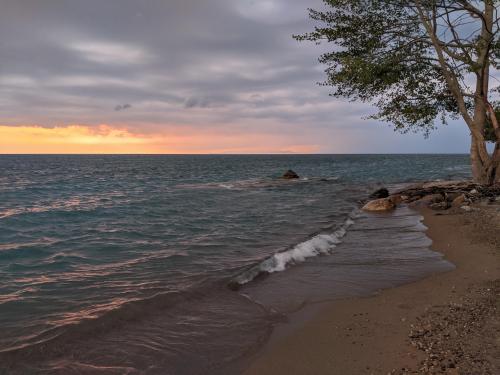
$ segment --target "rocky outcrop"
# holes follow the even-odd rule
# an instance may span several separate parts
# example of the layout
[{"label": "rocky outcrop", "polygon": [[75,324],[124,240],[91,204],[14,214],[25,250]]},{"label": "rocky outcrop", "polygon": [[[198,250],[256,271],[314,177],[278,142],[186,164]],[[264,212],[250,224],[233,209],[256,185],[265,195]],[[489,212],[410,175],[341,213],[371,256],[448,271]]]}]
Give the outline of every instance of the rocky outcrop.
[{"label": "rocky outcrop", "polygon": [[401,190],[397,193],[408,197],[404,202],[415,208],[424,207],[429,207],[439,210],[446,209],[452,207],[462,207],[471,203],[484,200],[494,201],[500,194],[500,186],[484,186],[468,181],[440,181],[436,182],[430,182],[418,185],[411,186]]},{"label": "rocky outcrop", "polygon": [[364,205],[362,209],[365,211],[374,212],[379,212],[390,211],[394,209],[395,209],[396,205],[390,198],[380,198],[382,199],[378,199],[370,201]]},{"label": "rocky outcrop", "polygon": [[[413,208],[419,208],[428,207],[435,210],[446,210],[450,208],[458,208],[467,209],[470,204],[476,202],[482,202],[486,204],[495,204],[500,201],[500,185],[492,186],[485,186],[479,185],[470,181],[439,181],[412,185],[395,192],[390,195],[387,189],[380,189],[371,194],[369,198],[378,197],[382,197],[380,198],[369,202],[362,208],[367,211],[388,211],[400,204],[407,204]],[[383,197],[386,193],[388,197]]]},{"label": "rocky outcrop", "polygon": [[298,179],[300,178],[298,174],[292,170],[289,170],[285,172],[282,177],[284,179]]}]

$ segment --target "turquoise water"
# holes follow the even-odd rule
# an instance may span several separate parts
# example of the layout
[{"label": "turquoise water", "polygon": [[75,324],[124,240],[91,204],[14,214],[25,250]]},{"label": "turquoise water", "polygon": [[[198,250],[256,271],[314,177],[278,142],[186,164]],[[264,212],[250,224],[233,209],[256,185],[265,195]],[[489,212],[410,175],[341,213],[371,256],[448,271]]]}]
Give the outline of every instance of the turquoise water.
[{"label": "turquoise water", "polygon": [[[412,230],[408,241],[421,243],[413,254],[398,262],[388,258],[367,264],[366,258],[375,259],[380,253],[366,252],[376,240],[366,238],[367,229],[373,221],[357,212],[358,202],[377,186],[432,179],[462,178],[470,176],[468,158],[464,155],[283,155],[277,156],[0,156],[0,352],[0,373],[151,373],[191,374],[209,366],[218,374],[224,364],[234,361],[260,344],[280,314],[302,302],[308,291],[287,293],[284,285],[307,284],[311,265],[322,266],[322,286],[338,283],[337,294],[361,293],[368,288],[361,280],[379,280],[381,287],[416,277],[441,261],[434,254],[419,268],[412,263],[412,273],[404,267],[429,244]],[[290,167],[302,177],[296,181],[285,181],[277,178]],[[226,286],[235,280],[244,285],[240,292],[231,291]],[[363,259],[364,266],[352,274],[352,263]],[[391,217],[379,225],[398,227],[387,223],[406,219]],[[416,226],[412,214],[408,213],[408,226]],[[261,271],[271,272],[271,276],[261,280]],[[390,270],[395,274],[394,279],[383,276]],[[330,278],[332,266],[335,270],[336,280]]]}]

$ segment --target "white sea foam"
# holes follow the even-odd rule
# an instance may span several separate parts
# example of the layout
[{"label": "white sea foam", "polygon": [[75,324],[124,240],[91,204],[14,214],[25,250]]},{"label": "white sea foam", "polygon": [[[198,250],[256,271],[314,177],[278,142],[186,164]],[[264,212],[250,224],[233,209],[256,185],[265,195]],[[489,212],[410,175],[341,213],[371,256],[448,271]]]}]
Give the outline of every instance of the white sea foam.
[{"label": "white sea foam", "polygon": [[[273,265],[265,271],[271,272],[277,272],[284,271],[289,263],[296,263],[305,261],[307,258],[329,253],[340,241],[340,240],[335,234],[331,235],[322,234],[324,235],[318,235],[304,242],[297,245],[289,251],[278,253],[273,256]],[[341,236],[346,232],[338,230],[338,234]]]},{"label": "white sea foam", "polygon": [[284,271],[291,265],[303,262],[308,258],[314,257],[320,255],[326,255],[331,253],[338,244],[342,242],[342,238],[346,235],[348,228],[355,223],[352,218],[353,214],[343,223],[343,225],[334,232],[329,234],[319,234],[303,242],[296,245],[292,248],[283,252],[279,252],[266,259],[255,266],[247,270],[233,279],[231,284],[243,285],[251,281],[259,275],[263,273],[272,273]]}]

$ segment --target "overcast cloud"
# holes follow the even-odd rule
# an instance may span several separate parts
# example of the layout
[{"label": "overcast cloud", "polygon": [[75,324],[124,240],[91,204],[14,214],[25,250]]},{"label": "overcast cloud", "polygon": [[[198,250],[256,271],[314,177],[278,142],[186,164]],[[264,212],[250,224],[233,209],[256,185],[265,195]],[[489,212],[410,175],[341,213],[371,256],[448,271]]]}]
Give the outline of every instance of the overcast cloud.
[{"label": "overcast cloud", "polygon": [[212,129],[229,134],[279,134],[316,145],[319,152],[466,152],[468,140],[465,125],[455,123],[437,132],[427,141],[420,135],[395,135],[387,125],[361,119],[374,110],[367,105],[339,101],[328,96],[328,89],[315,84],[324,78],[323,67],[318,64],[317,58],[323,49],[329,47],[296,42],[291,35],[310,30],[313,26],[307,15],[307,7],[319,8],[323,4],[317,0],[1,0],[0,25],[0,124],[9,126],[34,125],[49,127],[77,124],[91,126],[106,124],[123,127],[138,133],[160,132],[165,128]]}]

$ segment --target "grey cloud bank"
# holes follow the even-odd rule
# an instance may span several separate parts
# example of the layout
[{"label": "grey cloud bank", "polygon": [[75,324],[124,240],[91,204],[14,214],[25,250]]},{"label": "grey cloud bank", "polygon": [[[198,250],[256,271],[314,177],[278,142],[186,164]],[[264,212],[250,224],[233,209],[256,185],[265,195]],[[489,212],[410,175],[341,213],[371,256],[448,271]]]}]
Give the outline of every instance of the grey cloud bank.
[{"label": "grey cloud bank", "polygon": [[320,0],[143,0],[85,0],[2,0],[2,10],[0,14],[0,125],[37,124],[43,126],[74,124],[92,125],[107,124],[124,126],[133,131],[152,132],[167,126],[213,128],[229,132],[281,133],[285,136],[304,138],[319,145],[319,152],[466,152],[468,142],[466,129],[461,123],[454,123],[432,135],[430,140],[424,140],[421,135],[395,135],[388,126],[361,119],[373,111],[369,106],[335,100],[328,96],[328,88],[315,85],[325,77],[316,59],[324,48],[294,41],[291,35],[310,30],[313,26],[307,15],[307,7],[322,7]]}]

